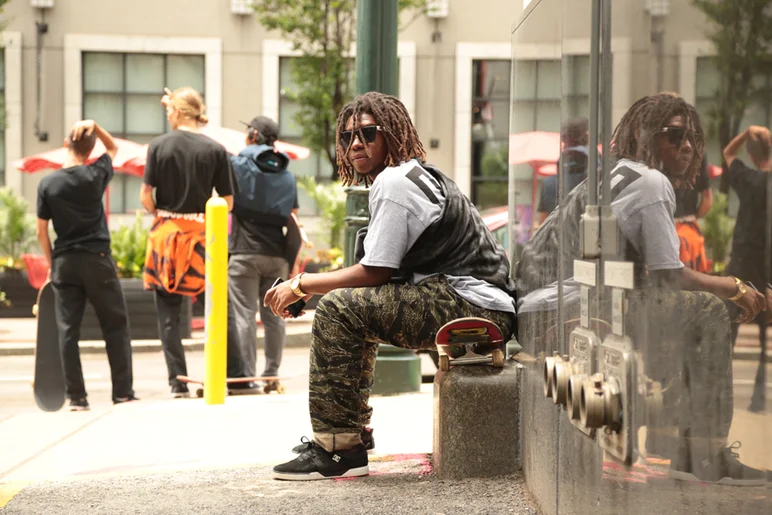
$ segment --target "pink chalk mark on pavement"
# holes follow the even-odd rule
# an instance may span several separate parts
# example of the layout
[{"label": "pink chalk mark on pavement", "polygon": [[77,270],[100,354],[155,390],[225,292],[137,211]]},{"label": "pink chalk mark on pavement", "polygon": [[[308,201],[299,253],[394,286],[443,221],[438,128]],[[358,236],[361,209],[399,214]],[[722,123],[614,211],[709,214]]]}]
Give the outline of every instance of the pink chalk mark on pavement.
[{"label": "pink chalk mark on pavement", "polygon": [[[433,471],[433,467],[431,462],[430,455],[424,454],[395,454],[391,455],[377,456],[370,458],[369,462],[377,463],[412,461],[417,462],[419,467],[418,474],[422,476],[431,474]],[[370,472],[368,476],[378,476],[393,473],[391,472]],[[336,478],[336,481],[344,481],[358,478]]]}]

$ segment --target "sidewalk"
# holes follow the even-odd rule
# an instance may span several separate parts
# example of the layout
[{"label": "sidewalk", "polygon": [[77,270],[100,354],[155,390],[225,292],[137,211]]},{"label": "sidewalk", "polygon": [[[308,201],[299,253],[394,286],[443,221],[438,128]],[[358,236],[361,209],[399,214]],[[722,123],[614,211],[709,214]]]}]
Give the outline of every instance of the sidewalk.
[{"label": "sidewalk", "polygon": [[[32,318],[0,319],[0,356],[12,356],[33,355],[35,347],[36,319]],[[758,361],[761,349],[758,344],[758,327],[755,325],[743,324],[740,329],[734,355],[734,360]],[[312,309],[303,316],[297,319],[286,320],[286,347],[309,347],[311,339],[311,327],[314,313]],[[203,330],[193,330],[192,338],[183,340],[184,349],[195,350],[204,350],[205,334]],[[132,340],[133,352],[156,352],[161,350],[160,340]],[[81,353],[104,353],[104,341],[80,341]],[[772,329],[768,328],[768,344],[767,354],[769,361],[772,362]],[[261,325],[258,325],[258,344],[263,345],[264,333]]]},{"label": "sidewalk", "polygon": [[[440,481],[431,474],[432,421],[432,385],[423,385],[421,393],[387,397],[371,397],[376,444],[375,454],[370,456],[370,477],[355,480],[287,482],[273,480],[269,475],[273,465],[294,458],[290,451],[302,435],[311,435],[306,393],[228,397],[223,405],[206,405],[203,400],[149,400],[88,412],[22,413],[0,422],[0,509],[5,513],[348,513],[535,513],[521,475],[459,482]],[[409,422],[409,439],[404,430]]]},{"label": "sidewalk", "polygon": [[[8,318],[0,320],[0,356],[21,356],[34,354],[37,323],[37,318]],[[311,328],[314,310],[310,310],[300,318],[286,320],[286,342],[285,347],[310,347]],[[203,329],[193,331],[190,339],[183,339],[184,348],[191,351],[204,349],[205,339],[205,333]],[[133,352],[156,352],[161,350],[160,340],[132,340],[132,346]],[[103,353],[105,345],[102,340],[80,341],[81,353]],[[262,346],[264,338],[264,330],[258,321],[258,344]]]}]

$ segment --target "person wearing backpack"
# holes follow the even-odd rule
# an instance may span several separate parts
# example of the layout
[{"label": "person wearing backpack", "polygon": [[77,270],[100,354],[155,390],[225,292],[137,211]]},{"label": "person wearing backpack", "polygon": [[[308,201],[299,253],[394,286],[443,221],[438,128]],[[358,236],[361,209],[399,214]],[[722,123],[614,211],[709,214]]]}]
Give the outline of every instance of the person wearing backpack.
[{"label": "person wearing backpack", "polygon": [[[298,204],[296,180],[288,169],[289,155],[275,149],[274,144],[278,137],[279,128],[276,122],[266,116],[258,116],[247,123],[246,148],[237,156],[231,156],[231,161],[240,191],[235,197],[229,246],[229,300],[232,305],[232,315],[229,324],[229,341],[239,341],[243,361],[243,377],[257,377],[257,331],[256,318],[258,301],[263,298],[278,277],[287,279],[291,265],[286,258],[286,238],[284,230],[292,213],[297,214]],[[262,377],[274,377],[278,375],[286,337],[284,320],[260,302],[260,318],[265,329],[265,364]],[[241,383],[229,387],[255,388],[254,383]],[[279,383],[269,380],[265,386],[276,387]]]}]

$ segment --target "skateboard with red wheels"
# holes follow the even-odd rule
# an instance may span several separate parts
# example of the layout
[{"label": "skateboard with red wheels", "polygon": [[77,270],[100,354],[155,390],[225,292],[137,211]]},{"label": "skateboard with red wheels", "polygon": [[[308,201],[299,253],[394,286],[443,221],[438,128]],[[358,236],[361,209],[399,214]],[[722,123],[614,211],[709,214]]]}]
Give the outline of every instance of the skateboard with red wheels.
[{"label": "skateboard with red wheels", "polygon": [[495,323],[482,318],[468,317],[454,320],[442,326],[435,337],[435,342],[439,356],[439,367],[441,371],[446,372],[453,366],[468,365],[482,365],[489,364],[495,368],[504,368],[504,337],[499,327]]},{"label": "skateboard with red wheels", "polygon": [[58,338],[58,330],[55,315],[55,301],[52,283],[48,280],[39,290],[36,303],[32,310],[37,322],[33,388],[35,402],[41,410],[48,412],[58,411],[64,405],[66,389],[64,373]]},{"label": "skateboard with red wheels", "polygon": [[[262,388],[253,388],[248,389],[244,388],[228,388],[228,395],[246,395],[262,393],[267,394],[275,390],[279,395],[285,393],[285,387],[278,382],[287,378],[277,377],[250,377],[246,378],[226,378],[226,387],[233,384],[253,382],[255,383],[262,382],[264,383]],[[176,378],[181,382],[186,384],[190,383],[200,385],[196,390],[196,396],[203,399],[204,391],[204,381],[185,376],[180,375]]]}]

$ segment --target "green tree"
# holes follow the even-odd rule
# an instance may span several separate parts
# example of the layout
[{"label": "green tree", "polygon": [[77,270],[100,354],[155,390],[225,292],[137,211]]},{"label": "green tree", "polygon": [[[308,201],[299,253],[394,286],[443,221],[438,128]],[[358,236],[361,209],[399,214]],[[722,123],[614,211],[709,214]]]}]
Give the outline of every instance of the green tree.
[{"label": "green tree", "polygon": [[[710,118],[709,130],[718,137],[722,150],[740,130],[740,126],[749,102],[760,93],[752,84],[752,77],[769,66],[769,52],[772,48],[772,0],[692,0],[694,6],[704,13],[710,22],[707,35],[717,51],[714,61],[718,73],[719,83],[715,98],[715,105],[708,114]],[[722,176],[720,189],[723,193],[728,191],[728,177],[725,172]]]},{"label": "green tree", "polygon": [[[357,0],[253,0],[253,7],[261,24],[270,30],[276,30],[302,55],[292,60],[291,74],[298,89],[287,94],[299,105],[299,110],[294,119],[302,129],[303,143],[329,160],[333,170],[332,179],[337,178],[335,151],[335,129],[337,114],[352,97],[355,89],[353,77],[355,65],[350,52],[355,39]],[[426,0],[399,0],[399,10],[420,9],[419,14],[425,8]]]}]

